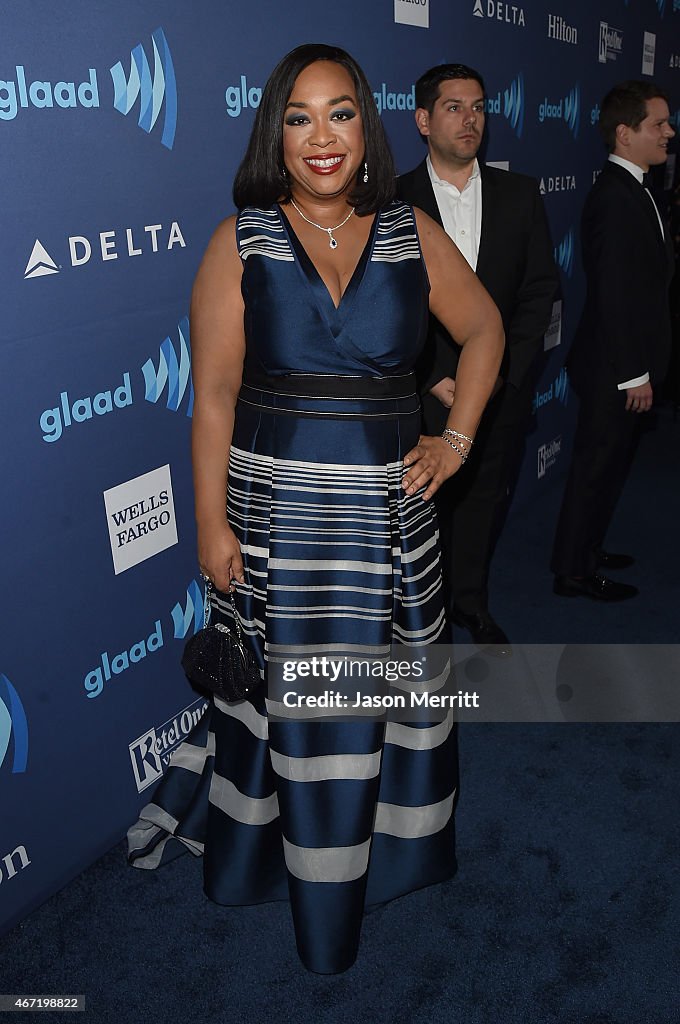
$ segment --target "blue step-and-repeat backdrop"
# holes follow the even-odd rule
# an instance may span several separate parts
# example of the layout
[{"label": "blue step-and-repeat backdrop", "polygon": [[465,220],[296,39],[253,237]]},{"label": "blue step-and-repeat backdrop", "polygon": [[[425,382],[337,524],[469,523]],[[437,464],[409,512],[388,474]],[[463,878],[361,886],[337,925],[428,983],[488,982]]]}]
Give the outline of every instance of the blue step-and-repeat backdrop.
[{"label": "blue step-and-repeat backdrop", "polygon": [[401,170],[411,169],[425,154],[413,121],[414,81],[428,66],[453,59],[479,67],[486,79],[489,96],[487,159],[536,176],[544,194],[562,280],[562,301],[556,305],[518,495],[523,502],[558,478],[566,466],[572,410],[563,362],[584,291],[578,251],[579,210],[604,156],[597,131],[598,101],[616,80],[654,76],[671,93],[674,124],[680,120],[680,0],[346,0],[340,9],[303,0],[186,4],[171,0],[53,3],[33,0],[5,6],[0,51],[0,124],[3,200],[0,260],[3,297],[0,325],[2,438],[2,637],[0,657],[0,930],[8,928],[119,840],[163,772],[171,753],[206,709],[184,680],[178,661],[185,639],[200,626],[202,596],[195,555],[189,441],[193,398],[188,307],[192,279],[213,228],[232,209],[231,186],[267,76],[280,57],[300,42],[323,41],[343,45],[359,59],[371,82]]}]

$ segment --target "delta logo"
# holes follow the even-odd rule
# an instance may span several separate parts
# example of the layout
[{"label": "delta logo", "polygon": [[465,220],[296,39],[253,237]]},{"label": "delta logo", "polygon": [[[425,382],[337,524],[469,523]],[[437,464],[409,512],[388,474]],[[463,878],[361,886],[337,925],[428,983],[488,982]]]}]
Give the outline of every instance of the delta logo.
[{"label": "delta logo", "polygon": [[567,174],[565,175],[558,175],[541,177],[539,185],[540,193],[544,196],[560,192],[576,190],[576,179],[574,174]]},{"label": "delta logo", "polygon": [[526,27],[524,8],[520,6],[498,0],[475,0],[473,8],[473,16],[502,22],[522,28]]},{"label": "delta logo", "polygon": [[572,276],[574,264],[574,236],[573,229],[570,227],[564,237],[554,250],[554,258],[556,263],[564,272],[568,277]]},{"label": "delta logo", "polygon": [[[144,386],[144,400],[157,405],[165,394],[165,407],[173,412],[178,412],[183,408],[187,417],[192,417],[194,396],[191,366],[189,320],[186,315],[178,322],[176,340],[166,337],[160,346],[157,363],[151,357],[140,367]],[[52,444],[60,440],[65,430],[104,415],[125,409],[133,404],[134,398],[131,373],[126,370],[118,380],[94,394],[75,397],[66,390],[61,392],[56,406],[46,409],[40,414],[39,423],[43,441]]]},{"label": "delta logo", "polygon": [[8,768],[11,774],[24,774],[27,769],[29,744],[29,737],[27,717],[22,701],[17,691],[6,675],[0,672],[0,769]]},{"label": "delta logo", "polygon": [[186,590],[185,604],[178,602],[171,611],[164,628],[164,620],[157,617],[148,635],[144,629],[142,636],[135,639],[129,646],[119,651],[104,651],[100,653],[97,663],[84,676],[82,685],[87,698],[94,699],[102,694],[107,685],[163,648],[171,625],[174,639],[184,640],[189,634],[194,635],[204,624],[204,596],[200,585],[196,579],[192,579]]},{"label": "delta logo", "polygon": [[[178,221],[172,221],[168,229],[161,223],[146,225],[142,227],[129,227],[98,232],[97,241],[93,242],[86,235],[72,235],[67,238],[68,262],[72,268],[81,267],[89,263],[95,253],[104,263],[123,257],[133,257],[149,253],[156,254],[162,251],[171,251],[177,244],[182,250],[187,245]],[[40,239],[36,239],[33,246],[24,271],[24,281],[60,273],[64,264],[57,263]]]},{"label": "delta logo", "polygon": [[[177,85],[171,52],[163,29],[158,27],[151,35],[151,51],[153,55],[153,72],[144,47],[140,43],[130,51],[130,69],[127,75],[120,60],[110,68],[113,94],[111,100],[114,110],[127,117],[139,101],[138,126],[148,134],[152,132],[164,110],[160,132],[160,143],[170,151],[174,145],[177,122]],[[33,77],[24,64],[15,65],[15,78],[0,82],[0,119],[10,121],[16,118],[20,110],[31,107],[37,109],[72,108],[81,107],[85,109],[100,108],[100,90],[97,70],[89,67],[86,79],[81,82],[61,80],[54,83]]]},{"label": "delta logo", "polygon": [[485,102],[485,109],[487,114],[501,114],[506,118],[517,137],[521,138],[524,125],[525,95],[523,74],[519,73],[506,89],[498,91],[495,96],[487,95]]},{"label": "delta logo", "polygon": [[540,103],[538,109],[538,119],[540,123],[550,120],[564,120],[575,140],[578,136],[580,124],[580,90],[578,82],[566,96],[557,101],[550,101],[546,96]]}]

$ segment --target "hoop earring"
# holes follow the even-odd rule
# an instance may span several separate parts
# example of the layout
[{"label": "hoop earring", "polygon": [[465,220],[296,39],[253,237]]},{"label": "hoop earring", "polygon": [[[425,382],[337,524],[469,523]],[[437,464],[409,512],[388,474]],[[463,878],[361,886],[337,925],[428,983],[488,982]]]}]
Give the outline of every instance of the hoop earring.
[{"label": "hoop earring", "polygon": [[366,161],[364,164],[364,169],[363,180],[364,184],[368,184],[369,178],[367,163]]}]

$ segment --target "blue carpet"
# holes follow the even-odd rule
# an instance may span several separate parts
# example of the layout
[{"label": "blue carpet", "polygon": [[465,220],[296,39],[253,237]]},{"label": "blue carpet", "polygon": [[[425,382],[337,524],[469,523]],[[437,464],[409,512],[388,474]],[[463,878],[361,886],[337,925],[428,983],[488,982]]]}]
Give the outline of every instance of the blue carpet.
[{"label": "blue carpet", "polygon": [[[0,941],[2,992],[82,993],[88,1000],[87,1021],[179,1020],[190,1023],[274,1020],[299,1024],[358,1024],[388,1021],[398,1024],[554,1024],[672,1024],[679,1020],[680,919],[679,816],[680,750],[676,725],[469,725],[461,728],[462,789],[457,817],[460,870],[455,880],[398,900],[366,917],[358,963],[343,976],[321,977],[308,974],[298,963],[287,904],[231,909],[211,905],[202,894],[200,862],[186,855],[155,874],[129,869],[119,845]],[[492,610],[514,641],[529,643],[675,643],[678,639],[678,461],[680,426],[666,415],[645,435],[608,544],[612,550],[632,551],[639,561],[624,577],[642,588],[636,600],[609,606],[552,596],[547,565],[561,487],[555,487],[530,506],[514,509],[497,552],[492,583]]]}]

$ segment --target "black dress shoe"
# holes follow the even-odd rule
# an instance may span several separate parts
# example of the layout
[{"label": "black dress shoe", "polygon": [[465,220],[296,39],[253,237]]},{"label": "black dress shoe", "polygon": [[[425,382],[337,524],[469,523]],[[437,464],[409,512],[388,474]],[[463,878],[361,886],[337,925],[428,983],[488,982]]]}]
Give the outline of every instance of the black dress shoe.
[{"label": "black dress shoe", "polygon": [[625,569],[633,565],[636,560],[629,554],[608,552],[598,548],[596,552],[599,567],[611,570],[616,570]]},{"label": "black dress shoe", "polygon": [[555,594],[568,597],[583,596],[607,602],[619,601],[634,597],[639,593],[638,588],[629,584],[617,582],[599,574],[594,574],[588,577],[580,578],[565,576],[556,576],[553,585],[553,590]]},{"label": "black dress shoe", "polygon": [[488,611],[481,611],[477,613],[467,614],[453,607],[450,613],[451,620],[457,625],[467,630],[470,634],[474,643],[478,646],[494,648],[489,652],[499,657],[507,657],[512,655],[512,648],[507,636],[501,628],[493,619]]}]

